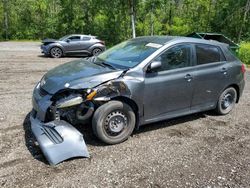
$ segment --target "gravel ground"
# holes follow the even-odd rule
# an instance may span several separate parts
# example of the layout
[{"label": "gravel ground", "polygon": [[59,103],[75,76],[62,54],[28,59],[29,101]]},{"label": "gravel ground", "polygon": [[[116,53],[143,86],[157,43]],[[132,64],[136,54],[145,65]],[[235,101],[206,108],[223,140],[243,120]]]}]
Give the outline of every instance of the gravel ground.
[{"label": "gravel ground", "polygon": [[[234,111],[225,116],[217,116],[212,112],[206,112],[144,126],[125,142],[117,145],[108,146],[103,144],[94,137],[88,126],[84,127],[78,127],[83,133],[91,155],[91,159],[80,158],[66,161],[54,167],[49,166],[38,147],[33,144],[33,137],[31,133],[28,118],[31,107],[32,90],[36,83],[46,71],[60,64],[76,58],[65,58],[57,59],[47,58],[40,55],[39,43],[23,42],[1,42],[0,47],[0,187],[130,187],[250,187],[250,83],[246,82],[246,87],[242,98]],[[250,73],[246,72],[249,81]]]}]

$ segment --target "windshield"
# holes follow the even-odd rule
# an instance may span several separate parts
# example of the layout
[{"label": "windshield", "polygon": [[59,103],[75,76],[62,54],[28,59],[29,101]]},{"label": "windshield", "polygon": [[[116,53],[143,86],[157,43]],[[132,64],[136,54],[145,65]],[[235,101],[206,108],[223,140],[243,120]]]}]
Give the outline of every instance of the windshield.
[{"label": "windshield", "polygon": [[62,41],[69,37],[71,35],[67,35],[65,36],[64,36],[58,40]]},{"label": "windshield", "polygon": [[111,65],[116,68],[122,69],[126,69],[131,68],[139,64],[140,63],[159,48],[163,45],[152,43],[147,42],[149,41],[143,40],[129,40],[124,42],[123,42],[109,49],[101,54],[97,57],[96,62],[101,61]]}]

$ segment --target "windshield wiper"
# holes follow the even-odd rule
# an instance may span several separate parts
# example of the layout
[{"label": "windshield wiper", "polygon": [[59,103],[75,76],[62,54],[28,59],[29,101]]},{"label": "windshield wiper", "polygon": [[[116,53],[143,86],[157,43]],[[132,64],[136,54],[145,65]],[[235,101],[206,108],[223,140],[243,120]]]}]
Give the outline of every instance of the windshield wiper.
[{"label": "windshield wiper", "polygon": [[94,56],[93,56],[91,60],[91,62],[95,63],[96,64],[104,67],[108,67],[115,70],[118,69],[116,67],[110,64],[105,62],[104,60],[99,58],[100,57]]},{"label": "windshield wiper", "polygon": [[95,64],[100,66],[105,67],[101,62],[92,62]]},{"label": "windshield wiper", "polygon": [[112,65],[104,62],[101,62],[102,65],[107,66],[115,70],[117,69]]},{"label": "windshield wiper", "polygon": [[113,65],[106,63],[102,61],[95,61],[94,63],[101,66],[106,67],[108,67],[112,69],[116,70],[116,69]]}]

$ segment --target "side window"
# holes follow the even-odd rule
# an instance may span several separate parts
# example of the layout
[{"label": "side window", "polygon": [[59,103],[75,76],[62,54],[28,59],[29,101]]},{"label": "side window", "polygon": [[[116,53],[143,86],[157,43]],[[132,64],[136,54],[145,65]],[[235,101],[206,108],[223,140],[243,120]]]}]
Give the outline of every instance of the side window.
[{"label": "side window", "polygon": [[67,39],[70,39],[72,41],[80,41],[80,36],[72,36]]},{"label": "side window", "polygon": [[223,58],[225,61],[225,59],[221,51],[218,47],[210,45],[207,45],[199,44],[197,45],[196,46],[196,51],[197,61],[197,65],[212,63],[217,62],[223,61]]},{"label": "side window", "polygon": [[187,44],[180,44],[182,45],[178,45],[171,48],[166,51],[158,57],[157,57],[155,61],[159,61],[163,64],[162,65],[159,71],[163,71],[168,70],[180,68],[191,66],[191,45]]}]

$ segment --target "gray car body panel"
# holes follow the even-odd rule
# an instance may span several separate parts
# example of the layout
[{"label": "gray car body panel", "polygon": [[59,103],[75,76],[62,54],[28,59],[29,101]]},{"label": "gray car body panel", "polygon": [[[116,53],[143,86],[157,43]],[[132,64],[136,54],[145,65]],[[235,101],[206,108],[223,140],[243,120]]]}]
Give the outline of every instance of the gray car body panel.
[{"label": "gray car body panel", "polygon": [[30,116],[31,126],[32,131],[35,136],[40,147],[44,155],[48,161],[50,165],[55,165],[67,159],[75,157],[90,157],[85,143],[82,134],[78,131],[71,125],[64,121],[54,121],[47,123],[42,123],[37,119]]},{"label": "gray car body panel", "polygon": [[[90,62],[84,59],[80,59],[82,60],[75,60],[75,61],[64,64],[61,65],[49,71],[45,75],[42,80],[41,85],[41,87],[49,93],[54,94],[60,90],[67,88],[77,89],[90,88],[91,88],[104,82],[118,77],[123,71],[121,70],[113,70]],[[65,87],[66,82],[67,83],[67,87]]]},{"label": "gray car body panel", "polygon": [[[226,88],[232,85],[236,85],[239,89],[239,97],[242,94],[245,83],[241,69],[241,62],[227,54],[227,45],[218,42],[199,39],[180,37],[161,37],[165,44],[136,66],[127,70],[115,70],[95,65],[91,62],[83,59],[62,65],[48,72],[41,81],[40,87],[47,91],[49,95],[39,97],[39,87],[36,87],[33,94],[34,108],[37,112],[37,118],[41,122],[45,121],[46,112],[51,104],[51,97],[61,90],[68,89],[84,89],[105,88],[110,89],[109,95],[97,94],[92,100],[105,102],[113,99],[124,100],[131,103],[135,106],[138,119],[138,126],[167,119],[212,109],[216,107],[220,93]],[[151,62],[163,52],[176,45],[187,43],[193,45],[192,56],[192,66],[159,72],[149,73],[146,71]],[[205,44],[217,46],[222,50],[226,57],[226,61],[201,65],[196,65],[196,60],[194,52],[194,44]],[[184,77],[189,73],[192,77],[191,81],[187,81]],[[76,147],[72,146],[73,154]],[[148,37],[149,41],[154,37]],[[45,146],[43,151],[47,152]]]},{"label": "gray car body panel", "polygon": [[[135,67],[126,72],[126,76],[139,79],[144,85],[143,90],[133,97],[131,99],[138,102],[139,114],[143,114],[143,116],[140,116],[140,125],[151,123],[163,120],[181,116],[198,112],[213,109],[216,107],[219,96],[222,91],[226,88],[231,85],[237,85],[239,88],[239,95],[241,96],[244,88],[245,82],[243,76],[241,72],[241,62],[238,60],[230,60],[229,58],[227,49],[228,45],[226,44],[215,41],[210,41],[199,39],[183,37],[176,37],[166,42],[165,45],[146,58],[145,60]],[[156,96],[155,94],[160,93],[158,89],[160,88],[161,90],[165,89],[164,95],[168,96],[162,96],[162,100],[159,100],[159,104],[167,104],[166,108],[171,108],[170,103],[165,103],[167,98],[172,104],[174,109],[178,98],[171,94],[178,94],[180,99],[185,94],[179,95],[179,94],[187,89],[188,87],[184,88],[179,85],[181,83],[175,83],[176,87],[169,91],[169,85],[166,84],[159,87],[152,85],[151,86],[147,85],[146,79],[147,75],[146,70],[149,64],[158,56],[165,51],[174,46],[180,44],[187,44],[185,43],[194,45],[195,44],[204,44],[216,46],[222,50],[226,57],[226,62],[217,63],[213,63],[205,65],[195,65],[197,60],[193,56],[194,62],[194,66],[192,67],[183,68],[172,70],[164,71],[166,72],[165,77],[166,80],[170,80],[176,77],[176,75],[182,73],[182,79],[188,73],[192,73],[193,81],[193,86],[191,86],[194,90],[191,95],[189,95],[192,100],[190,107],[177,110],[173,110],[165,113],[155,114],[150,113],[147,117],[146,109],[150,109],[153,113],[159,109],[159,105],[154,108],[150,104],[147,106],[142,103],[149,99],[152,100],[152,98]],[[203,71],[202,68],[208,66],[206,74],[208,77],[202,79],[212,84],[210,87],[212,91],[217,91],[211,93],[213,97],[208,103],[202,105],[197,102],[199,100],[203,100],[207,98],[206,94],[200,98],[195,96],[195,87],[198,94],[204,85],[202,82],[198,88],[195,84],[199,81],[197,81]],[[156,83],[161,80],[160,75],[157,74],[151,81],[151,83],[154,79]],[[222,68],[226,68],[226,75],[220,71]],[[218,79],[224,79],[220,81],[220,86],[218,86]],[[146,96],[147,92],[151,92],[151,96]],[[215,76],[210,76],[215,72],[216,72]],[[150,90],[144,90],[147,86]],[[209,89],[204,91],[210,93]],[[186,83],[187,85],[191,83]],[[142,100],[142,96],[144,96]],[[138,86],[134,87],[137,88]]]},{"label": "gray car body panel", "polygon": [[[91,55],[93,50],[96,48],[100,48],[103,52],[106,48],[102,41],[98,39],[95,38],[95,36],[86,35],[76,34],[71,34],[73,35],[68,35],[64,40],[46,39],[41,42],[43,43],[41,46],[42,53],[43,53],[46,55],[50,55],[50,52],[51,48],[55,47],[59,47],[63,51],[63,55],[75,55],[80,54]],[[69,38],[73,36],[80,36],[81,38],[82,39],[78,41],[67,41],[67,38]],[[89,40],[82,40],[84,38],[89,38]]]}]

